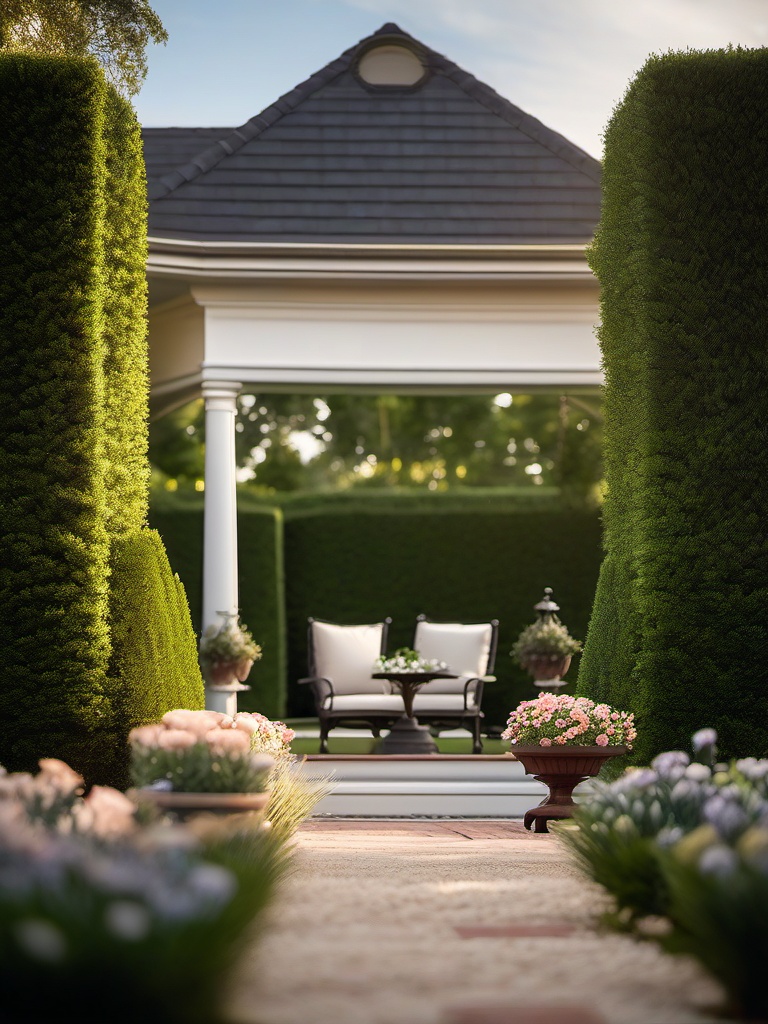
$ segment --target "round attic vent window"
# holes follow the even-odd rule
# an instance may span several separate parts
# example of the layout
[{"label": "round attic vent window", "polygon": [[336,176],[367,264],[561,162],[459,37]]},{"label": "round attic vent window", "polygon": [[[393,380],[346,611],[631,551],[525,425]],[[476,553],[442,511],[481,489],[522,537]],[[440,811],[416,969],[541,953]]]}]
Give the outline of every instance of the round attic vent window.
[{"label": "round attic vent window", "polygon": [[395,45],[384,45],[367,51],[359,61],[358,72],[363,81],[370,85],[378,86],[413,87],[424,77],[426,69],[416,54],[406,47]]}]

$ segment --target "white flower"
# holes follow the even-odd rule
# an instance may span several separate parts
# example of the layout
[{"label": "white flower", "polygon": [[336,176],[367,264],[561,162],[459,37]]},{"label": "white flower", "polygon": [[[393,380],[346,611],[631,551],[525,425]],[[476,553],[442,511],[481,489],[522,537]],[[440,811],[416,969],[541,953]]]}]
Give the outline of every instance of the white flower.
[{"label": "white flower", "polygon": [[717,733],[715,729],[711,728],[702,728],[692,735],[692,744],[693,750],[697,752],[708,746],[714,746],[717,741]]},{"label": "white flower", "polygon": [[109,904],[105,913],[105,923],[107,928],[116,938],[130,942],[136,942],[146,938],[151,929],[151,917],[146,907],[136,901],[119,900]]},{"label": "white flower", "polygon": [[28,955],[37,960],[47,963],[60,963],[65,959],[67,951],[67,943],[63,932],[55,924],[40,918],[26,918],[17,923],[13,929],[17,944]]}]

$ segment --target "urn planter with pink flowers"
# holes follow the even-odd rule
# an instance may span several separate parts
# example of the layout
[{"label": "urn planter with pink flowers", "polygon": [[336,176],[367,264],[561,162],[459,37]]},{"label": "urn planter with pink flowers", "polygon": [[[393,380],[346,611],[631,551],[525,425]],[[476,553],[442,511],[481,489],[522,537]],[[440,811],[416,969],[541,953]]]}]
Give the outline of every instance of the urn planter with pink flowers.
[{"label": "urn planter with pink flowers", "polygon": [[240,713],[232,717],[219,712],[179,709],[165,714],[159,723],[134,729],[129,736],[132,755],[131,768],[134,787],[129,794],[138,802],[148,803],[182,820],[199,813],[240,814],[265,810],[269,800],[269,781],[276,759],[264,749],[264,716]]},{"label": "urn planter with pink flowers", "polygon": [[540,805],[527,811],[524,817],[524,826],[537,832],[548,832],[547,821],[571,817],[575,804],[572,793],[578,784],[597,775],[609,759],[627,753],[636,737],[633,715],[587,698],[544,692],[538,699],[523,702],[511,713],[502,738],[510,741],[513,755],[522,763],[528,773],[548,787],[548,795]]},{"label": "urn planter with pink flowers", "polygon": [[590,746],[568,745],[549,747],[521,744],[514,747],[514,757],[522,763],[526,771],[548,787],[547,797],[540,805],[527,811],[524,817],[524,828],[538,832],[548,832],[547,822],[571,817],[576,804],[573,798],[574,787],[589,778],[597,776],[607,759],[627,753],[627,746]]}]

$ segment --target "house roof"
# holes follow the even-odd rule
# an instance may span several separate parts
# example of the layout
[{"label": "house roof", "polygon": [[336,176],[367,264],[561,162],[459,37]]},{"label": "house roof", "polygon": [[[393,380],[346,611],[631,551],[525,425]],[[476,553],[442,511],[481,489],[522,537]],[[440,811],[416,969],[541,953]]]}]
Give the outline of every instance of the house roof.
[{"label": "house roof", "polygon": [[[582,243],[591,239],[600,211],[600,162],[392,23],[387,24],[238,128],[144,128],[150,200],[149,227],[150,238],[239,243],[515,244]],[[403,47],[417,56],[426,70],[421,81],[410,86],[373,85],[365,81],[358,65],[364,54],[384,45]]]}]

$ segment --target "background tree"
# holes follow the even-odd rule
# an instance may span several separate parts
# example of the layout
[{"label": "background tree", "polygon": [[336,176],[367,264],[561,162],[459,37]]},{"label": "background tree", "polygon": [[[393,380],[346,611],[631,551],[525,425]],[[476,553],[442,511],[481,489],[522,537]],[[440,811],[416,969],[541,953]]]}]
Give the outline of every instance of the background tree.
[{"label": "background tree", "polygon": [[140,89],[147,72],[146,49],[150,41],[158,43],[167,41],[167,34],[160,19],[145,0],[2,0],[0,7],[0,50],[30,52],[50,55],[65,54],[76,56],[92,55],[100,62],[109,81],[127,95],[135,95]]},{"label": "background tree", "polygon": [[[459,396],[367,395],[245,395],[240,396],[236,424],[238,470],[241,481],[252,480],[255,486],[283,491],[300,489],[399,486],[444,490],[464,486],[558,486],[565,497],[579,501],[594,497],[602,475],[601,444],[602,420],[598,397],[539,394]],[[150,432],[150,453],[153,465],[169,477],[184,481],[203,477],[204,412],[200,400],[154,423]]]}]

